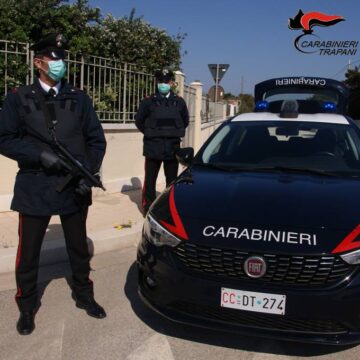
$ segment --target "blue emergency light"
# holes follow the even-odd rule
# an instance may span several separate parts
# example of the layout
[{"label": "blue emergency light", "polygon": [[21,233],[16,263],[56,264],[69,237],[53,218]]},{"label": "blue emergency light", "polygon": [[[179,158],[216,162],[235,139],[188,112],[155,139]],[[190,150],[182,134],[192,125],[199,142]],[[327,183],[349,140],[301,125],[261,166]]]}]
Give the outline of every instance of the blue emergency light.
[{"label": "blue emergency light", "polygon": [[257,101],[255,107],[255,111],[258,112],[265,112],[269,110],[269,104],[268,102],[264,100],[259,100],[261,101]]},{"label": "blue emergency light", "polygon": [[328,101],[327,102],[323,102],[321,108],[322,106],[322,110],[325,112],[331,113],[336,112],[337,108],[335,103]]}]

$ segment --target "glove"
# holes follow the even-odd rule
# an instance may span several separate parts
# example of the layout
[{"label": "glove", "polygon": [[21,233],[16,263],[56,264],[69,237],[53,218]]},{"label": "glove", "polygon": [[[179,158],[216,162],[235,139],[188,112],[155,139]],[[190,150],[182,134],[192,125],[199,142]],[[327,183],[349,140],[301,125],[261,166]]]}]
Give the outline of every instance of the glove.
[{"label": "glove", "polygon": [[64,168],[63,165],[63,161],[55,154],[46,150],[44,150],[40,155],[40,162],[42,166],[46,169],[51,171],[57,173],[61,172]]},{"label": "glove", "polygon": [[84,197],[89,194],[90,194],[91,190],[91,186],[87,185],[85,180],[82,178],[81,178],[78,183],[74,191],[78,195]]}]

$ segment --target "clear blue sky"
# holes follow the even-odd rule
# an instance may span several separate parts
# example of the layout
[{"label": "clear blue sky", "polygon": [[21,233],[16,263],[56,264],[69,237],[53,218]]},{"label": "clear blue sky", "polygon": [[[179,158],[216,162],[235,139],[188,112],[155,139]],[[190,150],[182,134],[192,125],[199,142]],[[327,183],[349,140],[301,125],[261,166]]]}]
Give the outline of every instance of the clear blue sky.
[{"label": "clear blue sky", "polygon": [[346,20],[330,27],[315,27],[314,31],[321,40],[360,40],[360,0],[217,0],[105,0],[89,0],[91,7],[99,7],[103,15],[110,13],[117,18],[129,14],[132,8],[136,9],[136,16],[143,16],[144,20],[152,25],[166,30],[168,34],[175,35],[179,32],[187,33],[182,49],[188,53],[182,57],[182,70],[186,75],[186,84],[198,79],[203,83],[205,92],[214,84],[207,63],[227,63],[231,65],[220,84],[226,91],[236,95],[240,93],[242,76],[245,93],[253,93],[253,86],[258,82],[272,77],[301,75],[306,76],[322,76],[342,80],[349,60],[355,64],[360,65],[360,42],[356,56],[326,56],[303,54],[297,51],[293,45],[294,39],[301,34],[301,30],[293,31],[288,29],[288,18],[295,16],[300,8],[305,13],[312,11],[322,12],[331,15],[343,16]]}]

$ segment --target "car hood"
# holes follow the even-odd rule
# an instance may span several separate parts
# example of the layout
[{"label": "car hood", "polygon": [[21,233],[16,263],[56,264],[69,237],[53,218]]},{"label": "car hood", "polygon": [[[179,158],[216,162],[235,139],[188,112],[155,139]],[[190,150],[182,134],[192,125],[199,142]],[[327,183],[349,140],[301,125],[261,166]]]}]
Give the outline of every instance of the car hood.
[{"label": "car hood", "polygon": [[[191,241],[218,247],[220,241],[225,246],[250,250],[275,248],[280,252],[303,252],[325,253],[332,252],[359,223],[360,217],[360,180],[293,173],[269,172],[227,172],[213,169],[193,168],[191,172],[188,170],[183,173],[173,187],[176,210]],[[166,191],[154,205],[152,212],[157,218],[164,216],[164,208],[160,205],[166,203],[170,191]]]}]

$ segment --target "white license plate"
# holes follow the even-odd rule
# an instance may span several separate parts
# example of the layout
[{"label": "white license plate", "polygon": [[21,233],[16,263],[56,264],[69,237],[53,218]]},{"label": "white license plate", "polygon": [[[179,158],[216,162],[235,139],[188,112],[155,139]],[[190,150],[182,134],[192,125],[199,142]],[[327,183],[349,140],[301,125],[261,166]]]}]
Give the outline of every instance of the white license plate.
[{"label": "white license plate", "polygon": [[254,292],[225,288],[221,288],[221,306],[224,307],[243,310],[256,312],[276,314],[285,315],[286,296],[284,295],[266,293]]}]

